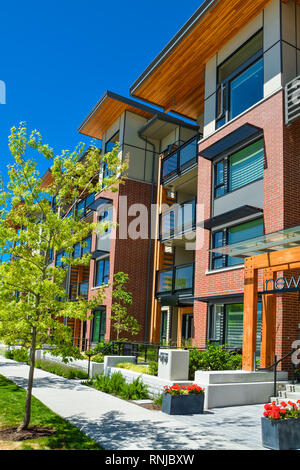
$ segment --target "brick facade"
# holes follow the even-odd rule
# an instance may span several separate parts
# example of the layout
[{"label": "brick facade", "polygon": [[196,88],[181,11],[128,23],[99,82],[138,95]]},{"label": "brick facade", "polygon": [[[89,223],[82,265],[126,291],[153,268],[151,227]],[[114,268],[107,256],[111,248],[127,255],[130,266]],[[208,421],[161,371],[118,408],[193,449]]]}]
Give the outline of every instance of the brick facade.
[{"label": "brick facade", "polygon": [[[299,141],[300,121],[297,121],[287,128],[284,122],[284,93],[280,91],[252,109],[204,141],[199,146],[199,153],[204,148],[220,139],[245,123],[249,123],[262,128],[264,133],[265,149],[264,190],[264,224],[265,234],[300,224],[300,209],[297,203],[300,198],[300,167],[299,163],[300,149]],[[240,268],[213,274],[205,274],[209,267],[210,231],[204,230],[204,246],[196,252],[195,275],[195,297],[201,297],[243,293],[244,275],[244,269]],[[299,337],[300,310],[299,295],[294,293],[277,295],[276,314],[276,355],[281,357],[289,352],[293,341]],[[212,170],[211,162],[199,156],[198,186],[198,203],[204,203],[204,218],[211,218]],[[194,306],[195,338],[195,344],[200,347],[205,347],[207,339],[207,303],[195,301]],[[289,278],[292,274],[299,276],[298,271],[282,273]],[[259,272],[259,290],[262,290],[262,272]],[[291,362],[287,359],[286,367]]]},{"label": "brick facade", "polygon": [[[150,312],[152,289],[152,278],[153,240],[149,248],[149,239],[140,238],[133,240],[129,238],[124,239],[120,238],[120,214],[119,209],[120,197],[127,196],[127,206],[128,210],[133,204],[143,204],[147,209],[150,215],[151,201],[152,197],[156,198],[156,187],[149,184],[128,179],[124,185],[120,185],[118,193],[101,193],[101,197],[112,199],[115,217],[114,221],[118,224],[116,228],[116,236],[111,240],[110,257],[110,277],[109,282],[112,282],[114,274],[119,272],[123,272],[129,275],[129,282],[126,288],[132,293],[133,299],[133,305],[128,309],[128,313],[136,318],[141,327],[139,334],[132,337],[127,335],[128,340],[140,341],[144,341],[145,331],[149,334]],[[112,327],[110,318],[112,298],[111,297],[112,288],[111,286],[106,289],[105,293],[106,297],[101,305],[106,306],[106,331],[105,340],[115,339],[116,335]],[[90,266],[90,274],[89,299],[96,295],[98,289],[94,287],[95,261],[91,259]],[[91,332],[91,322],[88,322],[87,329],[87,339],[89,340]],[[93,235],[92,248],[93,252],[96,247],[96,235]],[[148,294],[148,320],[146,326],[146,300]],[[128,217],[128,228],[131,221],[140,216],[138,212],[135,217]],[[94,218],[94,222],[97,222],[97,214],[95,211]],[[150,230],[150,223],[147,228]]]}]

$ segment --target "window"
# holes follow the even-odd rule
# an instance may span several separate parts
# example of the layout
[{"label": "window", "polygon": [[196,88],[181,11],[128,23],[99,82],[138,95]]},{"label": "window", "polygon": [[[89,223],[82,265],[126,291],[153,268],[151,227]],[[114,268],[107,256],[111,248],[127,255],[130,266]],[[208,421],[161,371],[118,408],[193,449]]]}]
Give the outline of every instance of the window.
[{"label": "window", "polygon": [[224,314],[223,309],[223,305],[211,305],[210,308],[209,322],[208,325],[209,325],[208,330],[208,337],[209,341],[216,343],[222,343],[222,330],[223,316]]},{"label": "window", "polygon": [[88,206],[94,202],[95,197],[95,193],[90,193],[92,194],[89,194],[84,198],[79,201],[76,205],[76,216],[79,217],[83,217],[87,214],[88,210]]},{"label": "window", "polygon": [[95,280],[95,286],[99,286],[108,284],[109,278],[109,259],[108,257],[106,258],[102,258],[96,261]]},{"label": "window", "polygon": [[[119,131],[115,134],[106,142],[105,147],[105,154],[112,151],[115,147],[119,141]],[[105,162],[103,162],[103,168],[102,166],[103,175],[103,179],[112,176],[113,172],[112,170],[108,169],[108,164]]]},{"label": "window", "polygon": [[[99,216],[99,224],[101,224],[103,235],[111,232],[111,225],[108,223],[112,222],[112,208],[111,208],[104,210]],[[108,224],[107,226],[105,225]]]},{"label": "window", "polygon": [[263,98],[263,32],[261,30],[250,39],[240,48],[220,65],[217,72],[217,128],[234,118]]},{"label": "window", "polygon": [[[208,331],[208,341],[225,345],[229,348],[241,349],[243,344],[243,304],[215,304],[209,306]],[[262,303],[258,301],[257,308],[257,348],[256,353],[258,358],[260,356],[261,342],[262,309]]]},{"label": "window", "polygon": [[[212,232],[212,247],[216,248],[246,240],[257,237],[263,235],[264,231],[263,222],[263,217],[255,220],[231,227],[229,228],[225,228],[219,231]],[[244,262],[243,258],[230,257],[230,256],[217,253],[212,253],[212,259],[211,268],[215,269],[242,264]]]},{"label": "window", "polygon": [[[87,254],[91,252],[91,246],[92,238],[90,235],[89,237],[83,240],[81,246],[81,255],[83,255]],[[83,246],[84,245],[86,246]]]},{"label": "window", "polygon": [[63,257],[67,257],[68,255],[63,251],[61,252],[59,252],[56,256],[55,266],[57,267],[61,267],[64,268],[65,266],[62,260]]},{"label": "window", "polygon": [[[90,236],[86,238],[80,243],[75,244],[74,247],[73,257],[74,259],[82,257],[84,254],[91,253],[91,247],[92,237],[90,234]],[[83,244],[85,245],[87,246],[83,246]]]},{"label": "window", "polygon": [[183,314],[182,319],[182,339],[183,345],[188,343],[184,343],[187,342],[192,339],[194,335],[193,331],[194,327],[193,322],[193,314],[188,314],[190,313],[186,314]]},{"label": "window", "polygon": [[105,338],[106,324],[106,313],[105,308],[94,311],[94,315],[92,327],[92,342],[96,343],[103,342]]},{"label": "window", "polygon": [[161,342],[163,342],[167,340],[167,323],[168,313],[166,310],[162,310],[161,313],[161,331],[160,336]]},{"label": "window", "polygon": [[217,198],[242,187],[259,179],[263,178],[264,166],[264,139],[259,139],[259,140],[232,154],[229,154],[219,161],[214,164],[214,197]]}]

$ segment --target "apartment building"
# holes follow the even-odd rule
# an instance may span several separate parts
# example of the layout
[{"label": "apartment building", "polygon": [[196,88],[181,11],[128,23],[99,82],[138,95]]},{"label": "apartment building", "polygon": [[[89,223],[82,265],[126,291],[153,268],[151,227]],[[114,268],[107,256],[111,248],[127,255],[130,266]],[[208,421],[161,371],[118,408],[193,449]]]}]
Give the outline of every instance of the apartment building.
[{"label": "apartment building", "polygon": [[[158,206],[157,223],[158,238],[154,250],[153,295],[150,340],[155,343],[165,340],[174,345],[192,344],[204,348],[208,341],[217,344],[225,344],[232,348],[242,349],[248,334],[245,324],[244,292],[248,283],[249,269],[244,270],[244,258],[250,260],[261,253],[268,257],[274,251],[298,246],[297,227],[300,223],[299,198],[300,165],[299,122],[299,100],[292,103],[288,91],[298,89],[300,69],[300,2],[296,0],[206,0],[130,88],[131,96],[163,108],[166,113],[171,111],[194,121],[197,128],[197,137],[193,136],[175,149],[161,151],[157,195]],[[263,346],[264,365],[270,365],[272,351],[280,357],[289,352],[293,341],[300,337],[300,313],[299,292],[283,292],[272,294],[273,308],[270,321],[266,315],[269,296],[263,293],[266,272],[258,274],[258,292],[251,307],[247,303],[247,315],[256,325],[252,324],[251,351],[259,357]],[[282,263],[281,275],[290,278],[296,271]],[[267,326],[271,321],[271,340],[267,340]],[[245,368],[253,367],[253,357],[248,358]],[[271,341],[268,352],[266,359],[266,341]]]},{"label": "apartment building", "polygon": [[[106,297],[101,305],[93,312],[93,319],[87,322],[64,320],[73,329],[74,341],[82,347],[117,338],[111,322],[112,286],[114,274],[121,272],[129,274],[129,282],[126,288],[133,294],[133,305],[129,309],[129,313],[136,318],[141,328],[139,334],[128,338],[135,341],[144,341],[148,339],[151,313],[153,258],[154,240],[151,239],[152,226],[151,205],[156,203],[158,160],[161,152],[188,139],[197,133],[197,125],[187,123],[182,119],[167,115],[151,107],[107,90],[79,127],[79,133],[91,137],[103,153],[110,151],[119,143],[119,158],[128,162],[127,178],[125,184],[121,184],[117,193],[105,189],[99,194],[88,194],[77,202],[74,212],[85,220],[100,223],[111,222],[111,227],[91,233],[82,243],[74,246],[74,257],[78,258],[87,253],[91,253],[91,260],[88,266],[73,266],[68,269],[65,286],[70,301],[76,301],[79,295],[92,299],[103,286],[108,286],[105,290]],[[99,170],[100,181],[109,176],[109,169],[104,162]],[[57,253],[55,259],[56,266],[60,266],[63,253]],[[147,223],[139,227],[138,218],[145,215]]]}]

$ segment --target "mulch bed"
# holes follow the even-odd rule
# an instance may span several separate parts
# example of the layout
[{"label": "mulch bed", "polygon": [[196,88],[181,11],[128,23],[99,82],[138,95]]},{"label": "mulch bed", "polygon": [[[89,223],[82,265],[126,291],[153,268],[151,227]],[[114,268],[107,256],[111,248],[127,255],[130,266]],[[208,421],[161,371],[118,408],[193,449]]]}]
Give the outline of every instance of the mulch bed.
[{"label": "mulch bed", "polygon": [[55,430],[48,428],[36,426],[29,426],[28,429],[17,432],[17,427],[12,427],[0,429],[0,441],[21,441],[40,438],[49,436],[54,434]]},{"label": "mulch bed", "polygon": [[159,410],[159,411],[163,408],[160,405],[152,403],[149,403],[145,404],[139,404],[137,405],[147,409],[152,410]]}]

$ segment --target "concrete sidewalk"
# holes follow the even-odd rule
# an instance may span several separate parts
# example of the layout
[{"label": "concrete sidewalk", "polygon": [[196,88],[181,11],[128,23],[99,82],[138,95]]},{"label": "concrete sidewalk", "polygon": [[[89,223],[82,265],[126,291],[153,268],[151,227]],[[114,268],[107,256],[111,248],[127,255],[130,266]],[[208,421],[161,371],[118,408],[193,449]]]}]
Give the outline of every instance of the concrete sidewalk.
[{"label": "concrete sidewalk", "polygon": [[[55,412],[76,426],[106,449],[113,450],[246,450],[261,449],[261,439],[260,418],[262,414],[263,406],[259,405],[214,409],[202,415],[180,416],[170,416],[158,411],[147,410],[133,403],[128,402],[80,384],[78,381],[73,381],[36,369],[34,384],[33,395]],[[21,387],[26,388],[29,367],[25,365],[0,356],[0,374],[13,381]]]}]

